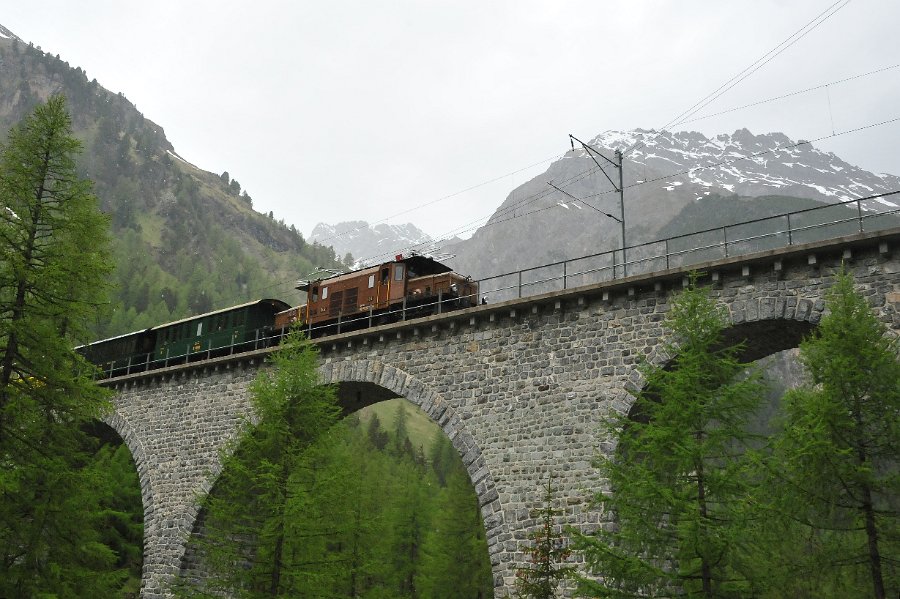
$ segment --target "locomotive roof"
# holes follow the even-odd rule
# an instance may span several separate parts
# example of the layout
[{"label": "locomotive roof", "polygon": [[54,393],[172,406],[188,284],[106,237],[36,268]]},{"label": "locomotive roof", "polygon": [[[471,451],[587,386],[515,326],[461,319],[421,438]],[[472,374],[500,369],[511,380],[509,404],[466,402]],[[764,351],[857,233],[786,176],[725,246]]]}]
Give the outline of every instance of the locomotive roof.
[{"label": "locomotive roof", "polygon": [[386,265],[397,263],[403,263],[419,276],[452,272],[452,268],[427,256],[419,255],[413,255],[400,259],[385,262],[346,273],[338,274],[323,278],[300,282],[296,289],[308,291],[311,284],[332,283],[355,278],[359,276],[377,272]]},{"label": "locomotive roof", "polygon": [[289,304],[277,299],[262,299],[205,313],[185,318],[153,327],[147,330],[157,330],[195,320],[247,307],[265,303],[270,304],[280,311],[289,308]]}]

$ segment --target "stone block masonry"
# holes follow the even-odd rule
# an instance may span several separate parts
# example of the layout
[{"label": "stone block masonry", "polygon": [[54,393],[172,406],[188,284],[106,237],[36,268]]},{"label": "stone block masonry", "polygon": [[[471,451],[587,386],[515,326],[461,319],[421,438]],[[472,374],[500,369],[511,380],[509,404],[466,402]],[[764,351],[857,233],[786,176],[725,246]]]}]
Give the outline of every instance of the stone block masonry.
[{"label": "stone block masonry", "polygon": [[[497,597],[512,596],[516,568],[523,563],[528,534],[537,526],[528,513],[543,503],[542,487],[551,473],[563,512],[556,523],[590,531],[601,519],[589,506],[589,498],[604,485],[590,464],[595,454],[612,451],[610,441],[599,436],[600,422],[611,414],[629,412],[633,398],[628,392],[644,384],[637,366],[645,361],[659,365],[672,358],[660,349],[666,333],[662,325],[674,294],[686,284],[687,270],[673,270],[578,288],[320,339],[322,382],[338,384],[341,401],[349,409],[399,395],[418,405],[444,430],[461,456],[477,494],[485,526]],[[170,597],[169,586],[184,566],[185,547],[203,499],[219,472],[221,451],[251,417],[248,387],[271,349],[103,381],[116,390],[115,411],[106,419],[129,446],[138,468],[145,513],[145,547],[142,597]],[[900,258],[890,249],[900,243],[900,230],[891,230],[697,265],[715,298],[728,309],[733,326],[728,334],[747,343],[747,357],[754,359],[793,346],[816,325],[825,310],[824,296],[842,260],[878,315],[896,331],[900,330]]]}]

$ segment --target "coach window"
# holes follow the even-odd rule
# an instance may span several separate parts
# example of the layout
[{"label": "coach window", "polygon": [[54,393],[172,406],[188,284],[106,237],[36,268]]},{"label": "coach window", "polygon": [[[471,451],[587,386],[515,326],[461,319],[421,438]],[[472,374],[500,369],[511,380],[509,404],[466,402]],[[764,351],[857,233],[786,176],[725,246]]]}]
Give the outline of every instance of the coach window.
[{"label": "coach window", "polygon": [[368,276],[368,288],[374,288],[375,284],[375,276],[376,275],[372,274]]},{"label": "coach window", "polygon": [[196,335],[198,336],[201,336],[202,332],[203,323],[204,322],[200,321],[197,326],[197,331]]},{"label": "coach window", "polygon": [[403,280],[404,274],[404,264],[397,264],[395,268],[394,278],[397,282]]}]

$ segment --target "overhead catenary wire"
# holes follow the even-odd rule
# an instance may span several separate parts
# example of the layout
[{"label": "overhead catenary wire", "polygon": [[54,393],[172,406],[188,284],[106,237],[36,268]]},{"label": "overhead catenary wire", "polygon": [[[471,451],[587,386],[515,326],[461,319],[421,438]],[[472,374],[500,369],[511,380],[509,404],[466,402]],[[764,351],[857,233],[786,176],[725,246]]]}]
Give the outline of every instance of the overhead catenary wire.
[{"label": "overhead catenary wire", "polygon": [[[767,64],[787,49],[807,35],[848,4],[852,0],[837,0],[814,18],[763,55],[753,63],[737,74],[668,123],[658,132],[653,135],[657,136],[668,128],[686,122],[692,116]],[[399,213],[403,214],[471,190],[485,184],[481,184]],[[321,240],[326,241],[360,230],[362,226]],[[624,155],[640,146],[644,142],[636,142],[622,154]],[[433,239],[432,241],[414,245],[413,248],[422,247],[433,244]],[[386,253],[364,259],[371,260],[390,254]],[[532,166],[516,170],[511,174],[532,168]],[[501,179],[509,174],[490,180],[488,183]],[[454,233],[458,235],[471,229],[465,229]],[[396,216],[392,216],[377,222],[385,222]],[[776,100],[775,98],[759,102],[763,103]],[[803,92],[795,92],[785,96],[795,95]],[[483,218],[471,223],[482,222]],[[446,236],[438,237],[438,242]],[[732,109],[728,112],[732,112],[739,109]],[[888,69],[881,69],[877,72]]]},{"label": "overhead catenary wire", "polygon": [[[525,205],[533,203],[548,196],[552,191],[543,189],[505,208],[456,228],[431,241],[409,246],[367,258],[362,261],[375,261],[380,258],[391,257],[397,253],[404,253],[430,246],[436,246],[443,241],[448,241],[454,236],[478,229],[498,225],[515,219],[540,213],[557,207],[555,203],[526,212],[496,219],[490,222],[481,222],[499,215],[506,215]],[[730,158],[711,164],[694,167],[624,186],[628,189],[665,180],[703,170],[711,169],[741,161],[749,160],[780,151],[874,128],[900,121],[900,115],[886,120],[823,136],[814,139],[800,141],[744,156]],[[260,293],[283,286],[290,286],[289,282],[279,282],[246,292],[231,300],[232,304],[247,297],[260,297]],[[564,180],[561,184],[565,185],[596,172],[596,166]],[[580,200],[590,206],[586,199],[614,193],[614,189],[604,192],[590,195]]]},{"label": "overhead catenary wire", "polygon": [[892,65],[852,76],[781,95],[772,97],[724,110],[681,121],[679,125],[691,123],[754,107],[768,103],[788,98],[833,86],[880,73],[900,67],[900,63]]},{"label": "overhead catenary wire", "polygon": [[[890,124],[900,121],[900,115],[886,120],[823,136],[813,139],[800,141],[744,156],[734,157],[716,162],[712,164],[697,166],[670,173],[651,179],[624,186],[628,189],[685,175],[698,171],[711,169],[746,160],[751,160],[769,154],[790,149],[799,146],[811,144],[828,139]],[[518,218],[538,213],[556,207],[556,204],[544,207],[503,219],[499,219],[482,225],[486,227],[497,225]],[[592,198],[615,193],[614,189],[580,198],[583,202],[585,198]],[[547,194],[542,192],[534,196]],[[410,250],[420,246],[411,246]],[[441,239],[431,242],[439,243]]]},{"label": "overhead catenary wire", "polygon": [[[892,69],[900,65],[895,65],[818,86],[763,100],[717,113],[690,119],[693,115],[762,67],[823,23],[852,0],[838,0],[797,31],[745,69],[670,122],[665,127],[691,122],[781,99],[830,85],[844,82]],[[463,234],[483,226],[490,226],[548,209],[544,208],[506,218],[497,218],[545,197],[549,192],[545,190],[522,199],[489,215],[462,225],[432,240],[364,259],[366,261],[392,255],[396,252],[403,252],[436,245],[456,235]],[[442,197],[417,205],[387,217],[372,224],[379,224],[397,217],[451,198],[561,157],[557,155]],[[640,183],[644,184],[685,174],[690,171],[711,168],[716,165],[706,165]],[[891,122],[897,119],[815,139],[817,141]],[[320,243],[346,235],[364,228],[358,227],[316,241]],[[594,174],[595,168],[576,175],[573,179]],[[594,197],[613,192],[608,191],[586,197]],[[735,158],[729,162],[750,158]],[[726,164],[730,161],[721,161],[718,165]],[[489,222],[482,222],[492,218],[496,220]],[[637,184],[633,184],[625,187],[630,188]],[[565,186],[569,182],[560,182]],[[634,150],[635,144],[628,151]]]},{"label": "overhead catenary wire", "polygon": [[515,170],[449,194],[417,205],[386,217],[373,223],[368,223],[364,226],[358,226],[324,238],[315,240],[318,244],[345,236],[359,231],[367,227],[388,222],[390,220],[455,197],[501,180],[505,178],[558,159],[562,156],[558,154],[524,167],[519,168]]},{"label": "overhead catenary wire", "polygon": [[[667,124],[655,135],[672,126],[680,124],[755,72],[812,31],[848,4],[852,0],[837,0],[805,25],[796,31],[749,66],[693,105]],[[318,245],[359,231],[366,227],[387,222],[392,219],[468,192],[560,157],[558,155],[499,176],[484,182],[412,207],[365,226],[360,225],[315,241]],[[637,142],[625,151],[623,155],[633,150],[644,142]]]},{"label": "overhead catenary wire", "polygon": [[[852,0],[838,0],[831,5],[809,22],[746,68],[663,127],[663,130],[676,124],[680,124],[679,119],[688,118],[758,70],[789,47],[804,37],[849,3]],[[370,226],[385,223],[399,216],[427,207],[500,180],[504,178],[558,158],[557,155],[455,192],[417,205],[386,217],[373,223],[353,227],[313,242],[322,245],[329,241],[350,235]],[[638,144],[633,144],[625,153],[632,151]]]},{"label": "overhead catenary wire", "polygon": [[[670,128],[681,124],[747,78],[818,27],[848,4],[852,0],[838,0],[831,5],[798,30],[793,33],[743,70],[721,85],[715,90],[667,123],[653,137]],[[637,148],[642,147],[644,141],[634,143],[622,153],[626,155]]]}]

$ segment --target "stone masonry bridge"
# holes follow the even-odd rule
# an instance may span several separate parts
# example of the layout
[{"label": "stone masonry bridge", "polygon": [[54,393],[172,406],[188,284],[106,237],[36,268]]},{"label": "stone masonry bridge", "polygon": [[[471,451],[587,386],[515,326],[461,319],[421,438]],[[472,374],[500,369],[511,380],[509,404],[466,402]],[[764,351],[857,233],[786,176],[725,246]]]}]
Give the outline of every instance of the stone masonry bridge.
[{"label": "stone masonry bridge", "polygon": [[[598,514],[588,510],[587,501],[600,482],[590,464],[594,454],[611,450],[597,435],[600,420],[611,413],[628,413],[632,400],[628,390],[642,386],[639,362],[666,363],[659,347],[665,333],[662,324],[672,295],[686,284],[687,268],[669,270],[525,298],[319,339],[322,383],[337,383],[341,400],[348,412],[377,401],[400,396],[419,406],[451,438],[467,469],[481,506],[498,598],[511,594],[517,566],[522,563],[527,534],[535,524],[528,512],[542,503],[541,483],[553,472],[564,523],[586,530],[598,522]],[[115,391],[114,410],[106,419],[130,448],[140,477],[145,519],[142,597],[170,597],[169,585],[184,567],[185,547],[205,494],[212,488],[220,468],[219,453],[251,410],[247,390],[270,349],[174,367],[103,381]],[[747,356],[755,359],[796,345],[818,322],[825,307],[823,295],[843,261],[872,306],[895,332],[900,328],[900,232],[898,228],[693,265],[705,274],[701,281],[730,312],[732,337],[747,340]]]}]

